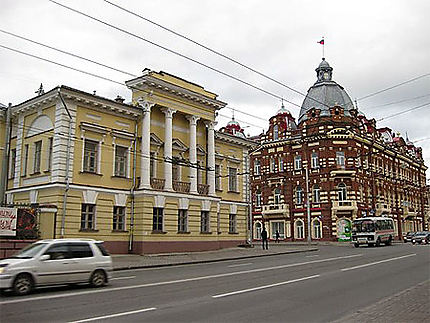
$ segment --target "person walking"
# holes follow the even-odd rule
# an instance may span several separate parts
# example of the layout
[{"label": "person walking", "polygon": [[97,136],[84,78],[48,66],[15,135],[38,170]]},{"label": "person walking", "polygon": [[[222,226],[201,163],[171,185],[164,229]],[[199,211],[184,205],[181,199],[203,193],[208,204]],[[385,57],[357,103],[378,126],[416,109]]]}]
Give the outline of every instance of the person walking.
[{"label": "person walking", "polygon": [[280,243],[279,242],[280,235],[278,230],[276,230],[276,243]]},{"label": "person walking", "polygon": [[261,233],[262,242],[262,246],[263,250],[266,249],[267,251],[268,247],[268,235],[266,230],[264,226],[263,228],[263,231]]}]

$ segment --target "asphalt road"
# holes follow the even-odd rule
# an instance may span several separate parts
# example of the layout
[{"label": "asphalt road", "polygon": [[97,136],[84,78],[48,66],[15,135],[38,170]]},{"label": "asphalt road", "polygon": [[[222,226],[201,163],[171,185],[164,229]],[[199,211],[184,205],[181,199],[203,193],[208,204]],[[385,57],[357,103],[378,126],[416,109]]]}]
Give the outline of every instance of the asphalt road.
[{"label": "asphalt road", "polygon": [[107,287],[96,289],[83,286],[73,288],[63,287],[42,289],[26,297],[2,296],[0,304],[0,322],[86,322],[99,321],[122,322],[138,321],[153,322],[326,322],[335,320],[424,281],[430,279],[430,246],[414,246],[410,244],[397,244],[389,247],[355,249],[351,247],[321,246],[318,252],[283,255],[204,264],[121,271],[114,273],[114,278]]}]

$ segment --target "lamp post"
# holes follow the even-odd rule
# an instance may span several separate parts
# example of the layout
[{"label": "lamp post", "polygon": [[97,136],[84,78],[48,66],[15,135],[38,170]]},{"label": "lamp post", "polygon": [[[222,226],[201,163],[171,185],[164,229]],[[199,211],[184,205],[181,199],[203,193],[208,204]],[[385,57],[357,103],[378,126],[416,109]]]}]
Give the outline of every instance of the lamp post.
[{"label": "lamp post", "polygon": [[306,198],[307,218],[307,227],[308,231],[307,240],[308,244],[311,244],[311,225],[310,206],[309,187],[309,180],[308,169],[308,165],[306,165],[305,168],[306,188]]}]

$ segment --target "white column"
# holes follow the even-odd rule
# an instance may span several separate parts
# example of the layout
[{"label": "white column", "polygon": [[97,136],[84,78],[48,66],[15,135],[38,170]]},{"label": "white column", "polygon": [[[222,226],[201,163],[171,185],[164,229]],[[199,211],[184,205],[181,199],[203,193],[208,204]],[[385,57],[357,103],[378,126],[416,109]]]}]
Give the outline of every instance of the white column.
[{"label": "white column", "polygon": [[208,174],[209,195],[214,196],[216,195],[215,190],[215,132],[214,127],[216,124],[216,122],[208,121],[205,122],[208,128],[208,136],[207,140],[208,144],[208,170],[207,174]]},{"label": "white column", "polygon": [[190,127],[189,158],[191,164],[190,171],[190,183],[191,181],[190,189],[190,193],[197,193],[197,154],[196,133],[196,129],[197,121],[201,118],[194,116],[188,116],[187,119],[188,119],[190,123]]},{"label": "white column", "polygon": [[154,105],[154,104],[142,99],[138,99],[139,104],[142,108],[143,115],[142,116],[142,129],[141,133],[142,137],[141,146],[141,177],[140,188],[144,188],[148,189],[151,188],[150,181],[150,129],[151,113],[151,109]]},{"label": "white column", "polygon": [[165,115],[165,129],[164,152],[164,172],[165,184],[164,189],[170,191],[173,189],[172,184],[172,128],[173,114],[177,111],[170,108],[163,108],[162,111]]}]

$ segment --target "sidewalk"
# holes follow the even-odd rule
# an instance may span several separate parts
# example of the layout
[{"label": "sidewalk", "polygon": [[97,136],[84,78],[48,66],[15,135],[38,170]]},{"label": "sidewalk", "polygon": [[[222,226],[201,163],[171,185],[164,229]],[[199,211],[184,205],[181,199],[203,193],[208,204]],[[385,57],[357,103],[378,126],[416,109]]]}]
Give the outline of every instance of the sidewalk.
[{"label": "sidewalk", "polygon": [[294,245],[281,243],[277,244],[270,244],[268,250],[262,250],[260,244],[256,244],[253,248],[247,248],[239,247],[223,249],[213,251],[197,252],[191,252],[167,254],[137,255],[112,255],[114,271],[141,268],[148,268],[179,265],[184,264],[204,263],[228,260],[243,259],[264,256],[272,256],[276,255],[316,251],[319,249],[314,245]]}]

